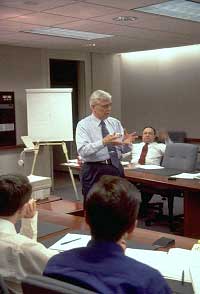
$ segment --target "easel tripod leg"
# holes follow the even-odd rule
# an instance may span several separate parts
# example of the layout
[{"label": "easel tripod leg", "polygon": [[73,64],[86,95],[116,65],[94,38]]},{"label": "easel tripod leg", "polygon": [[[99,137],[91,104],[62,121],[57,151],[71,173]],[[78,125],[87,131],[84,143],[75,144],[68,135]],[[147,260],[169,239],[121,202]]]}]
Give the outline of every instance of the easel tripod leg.
[{"label": "easel tripod leg", "polygon": [[[78,200],[80,200],[77,189],[73,173],[71,168],[68,166],[68,168],[69,172],[73,187],[75,194],[76,200],[80,201]],[[66,158],[67,163],[69,161],[67,147],[65,142],[62,143],[62,148]]]}]

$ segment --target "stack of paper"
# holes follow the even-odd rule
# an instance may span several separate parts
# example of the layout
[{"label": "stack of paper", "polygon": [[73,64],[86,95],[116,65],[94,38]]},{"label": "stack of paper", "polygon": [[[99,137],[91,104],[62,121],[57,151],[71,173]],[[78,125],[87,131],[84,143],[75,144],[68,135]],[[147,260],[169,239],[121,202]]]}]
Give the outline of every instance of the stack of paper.
[{"label": "stack of paper", "polygon": [[195,293],[195,294],[199,294],[200,292],[200,265],[198,266],[191,266],[190,268],[190,272],[192,283],[193,289]]},{"label": "stack of paper", "polygon": [[50,189],[52,185],[52,182],[50,177],[46,177],[33,175],[29,175],[28,177],[30,184],[31,182],[32,188],[32,198],[36,200],[48,198],[48,197],[50,194]]},{"label": "stack of paper", "polygon": [[148,170],[149,169],[162,169],[165,167],[158,165],[143,165],[137,164],[133,167],[138,168],[140,168]]},{"label": "stack of paper", "polygon": [[192,173],[183,173],[179,174],[171,176],[171,177],[183,179],[200,179],[200,173],[194,173],[196,174]]},{"label": "stack of paper", "polygon": [[[173,252],[174,249],[170,249],[168,253],[163,251],[162,251],[140,250],[127,248],[126,251],[126,255],[137,260],[150,266],[158,270],[165,278],[177,280],[181,281],[182,279],[182,274],[184,270],[184,280],[187,282],[191,282],[191,279],[189,271],[188,259],[183,258],[183,254],[178,255],[180,254],[177,252]],[[177,249],[181,251],[183,249]],[[187,250],[185,250],[189,252],[191,251]],[[187,254],[184,255],[187,256]]]}]

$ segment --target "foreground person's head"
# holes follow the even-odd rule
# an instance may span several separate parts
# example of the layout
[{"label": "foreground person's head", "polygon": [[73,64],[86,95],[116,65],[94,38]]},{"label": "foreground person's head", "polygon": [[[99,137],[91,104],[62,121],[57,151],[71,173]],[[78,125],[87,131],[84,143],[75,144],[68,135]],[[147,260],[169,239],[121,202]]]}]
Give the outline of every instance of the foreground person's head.
[{"label": "foreground person's head", "polygon": [[86,220],[90,227],[92,237],[97,240],[105,240],[112,241],[116,242],[120,240],[125,233],[129,233],[134,230],[138,212],[139,205],[139,201],[137,197],[137,189],[129,182],[125,179],[119,177],[113,176],[103,176],[98,182],[94,184],[87,196],[85,207],[86,215]]}]

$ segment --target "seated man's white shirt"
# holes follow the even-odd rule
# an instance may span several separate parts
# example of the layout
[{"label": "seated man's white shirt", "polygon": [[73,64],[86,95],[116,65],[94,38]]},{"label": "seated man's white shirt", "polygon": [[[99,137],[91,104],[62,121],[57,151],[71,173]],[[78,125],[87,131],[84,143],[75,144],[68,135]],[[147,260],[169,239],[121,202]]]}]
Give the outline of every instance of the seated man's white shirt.
[{"label": "seated man's white shirt", "polygon": [[[145,164],[150,165],[160,165],[160,164],[166,148],[166,145],[161,143],[153,142],[148,144],[148,151],[145,160]],[[132,145],[132,156],[131,163],[138,164],[139,159],[142,151],[142,149],[145,144],[144,142],[140,142],[142,143],[137,143]]]},{"label": "seated man's white shirt", "polygon": [[4,278],[7,285],[10,290],[14,293],[22,293],[20,282],[26,275],[35,274],[42,274],[47,262],[49,258],[56,254],[57,252],[46,248],[40,243],[36,242],[37,234],[37,213],[32,219],[22,219],[22,224],[21,228],[20,233],[17,233],[14,224],[7,220],[0,218],[0,275]]}]

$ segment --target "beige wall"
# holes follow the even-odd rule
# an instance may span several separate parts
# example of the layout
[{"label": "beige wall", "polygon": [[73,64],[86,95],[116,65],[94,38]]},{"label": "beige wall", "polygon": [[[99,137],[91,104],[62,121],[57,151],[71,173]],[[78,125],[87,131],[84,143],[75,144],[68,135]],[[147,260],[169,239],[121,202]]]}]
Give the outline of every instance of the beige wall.
[{"label": "beige wall", "polygon": [[[42,88],[49,87],[49,59],[53,58],[71,60],[78,60],[82,61],[81,71],[83,76],[81,83],[81,88],[79,100],[79,107],[80,119],[90,112],[88,98],[92,90],[92,82],[93,84],[93,89],[101,88],[111,92],[115,100],[113,114],[119,117],[121,116],[120,93],[120,61],[119,56],[91,54],[82,52],[73,52],[62,50],[53,50],[29,48],[9,46],[0,46],[0,87],[1,91],[15,91],[16,118],[17,140],[17,144],[22,144],[21,136],[27,134],[26,100],[25,89],[32,88]],[[26,154],[25,167],[18,167],[17,162],[19,155],[23,148],[14,150],[0,151],[0,173],[15,172],[19,172],[29,174],[32,161],[32,154]],[[35,174],[47,176],[51,174],[51,153],[47,147],[45,150],[40,151],[39,159],[36,164]],[[45,164],[39,164],[38,162],[45,162]],[[83,68],[83,62],[85,66]]]},{"label": "beige wall", "polygon": [[130,129],[140,132],[144,125],[151,125],[158,129],[161,128],[166,128],[170,130],[182,130],[186,131],[188,137],[196,138],[200,137],[199,117],[200,107],[200,45],[170,49],[166,49],[153,51],[139,52],[128,54],[122,54],[121,59],[121,78],[122,100],[122,118],[126,126]]},{"label": "beige wall", "polygon": [[112,109],[112,115],[117,118],[121,120],[121,92],[120,69],[120,55],[118,54],[111,55],[99,54],[92,54],[92,86],[93,90],[101,89],[110,92],[112,95],[113,104]]}]

